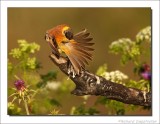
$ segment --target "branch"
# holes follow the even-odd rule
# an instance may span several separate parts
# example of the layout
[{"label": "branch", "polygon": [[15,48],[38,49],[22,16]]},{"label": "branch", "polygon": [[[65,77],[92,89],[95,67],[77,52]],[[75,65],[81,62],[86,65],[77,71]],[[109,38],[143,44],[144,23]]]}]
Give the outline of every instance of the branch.
[{"label": "branch", "polygon": [[67,58],[63,57],[58,58],[53,54],[52,54],[49,56],[53,63],[54,62],[60,69],[60,70],[68,76],[69,76],[71,80],[75,83],[76,87],[71,93],[78,96],[87,95],[98,95],[108,97],[106,98],[122,102],[127,104],[131,104],[143,106],[151,106],[151,92],[147,92],[137,89],[123,86],[123,85],[109,81],[104,78],[100,76],[95,75],[86,70],[83,70],[80,75],[73,77],[72,74],[68,74]]}]

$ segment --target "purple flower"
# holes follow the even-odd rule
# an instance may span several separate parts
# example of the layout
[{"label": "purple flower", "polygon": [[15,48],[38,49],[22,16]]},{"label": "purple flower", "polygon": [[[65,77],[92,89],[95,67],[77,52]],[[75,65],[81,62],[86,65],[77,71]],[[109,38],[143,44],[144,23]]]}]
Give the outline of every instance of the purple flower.
[{"label": "purple flower", "polygon": [[22,80],[16,80],[14,84],[17,89],[18,90],[19,90],[23,91],[25,88],[24,81]]},{"label": "purple flower", "polygon": [[143,64],[140,68],[140,69],[139,73],[142,78],[146,80],[151,80],[151,76],[150,67],[148,64]]},{"label": "purple flower", "polygon": [[144,71],[150,71],[150,66],[146,64],[143,64]]},{"label": "purple flower", "polygon": [[151,73],[146,71],[142,73],[141,74],[142,78],[146,80],[151,80]]}]

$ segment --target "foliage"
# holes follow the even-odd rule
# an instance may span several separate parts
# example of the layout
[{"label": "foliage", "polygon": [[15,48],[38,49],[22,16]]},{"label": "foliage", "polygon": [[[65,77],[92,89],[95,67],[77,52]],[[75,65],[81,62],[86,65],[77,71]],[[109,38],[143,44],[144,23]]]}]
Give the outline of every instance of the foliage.
[{"label": "foliage", "polygon": [[20,115],[21,110],[22,109],[11,102],[8,102],[8,114],[11,115]]},{"label": "foliage", "polygon": [[72,107],[71,111],[71,115],[96,115],[100,112],[94,108],[90,108],[86,109],[85,105],[83,104],[77,107]]},{"label": "foliage", "polygon": [[82,97],[84,100],[82,104],[81,104],[77,107],[73,106],[71,109],[71,110],[70,114],[73,115],[98,115],[100,113],[96,108],[92,107],[87,108],[86,105],[87,99],[91,96],[87,95]]},{"label": "foliage", "polygon": [[[102,106],[106,108],[103,112],[106,115],[125,115],[128,111],[132,111],[138,109],[138,106],[132,105],[127,105],[123,103],[114,100],[110,100],[105,97],[96,97],[95,101],[93,101],[93,105],[90,105],[90,100],[93,97],[87,95],[82,97],[74,96],[70,97],[70,91],[75,87],[72,81],[66,77],[60,80],[57,79],[57,71],[52,69],[45,74],[40,74],[38,70],[42,67],[40,63],[37,59],[36,54],[40,49],[40,46],[34,42],[30,43],[25,40],[18,40],[18,47],[13,49],[9,52],[8,67],[8,114],[12,115],[65,115],[63,108],[67,103],[70,107],[68,113],[68,114],[73,115],[101,115],[102,111],[98,109],[98,106]],[[119,70],[115,70],[110,71],[106,63],[98,68],[96,74],[101,76],[111,81],[124,85],[128,87],[132,87],[140,89],[146,91],[150,91],[151,83],[151,71],[150,66],[147,62],[147,60],[150,59],[151,29],[149,25],[147,28],[141,30],[136,36],[135,40],[131,40],[130,38],[122,38],[117,40],[111,43],[109,47],[111,53],[122,56],[121,57],[120,61],[123,66],[130,62],[133,64],[133,72],[137,79],[138,80],[131,79],[130,76]],[[70,98],[74,99],[76,97],[79,101],[75,102],[76,104],[71,103]]]},{"label": "foliage", "polygon": [[[151,33],[151,27],[149,26],[144,29],[141,30],[136,36],[136,40],[134,41],[128,38],[123,38],[119,39],[116,41],[112,42],[110,46],[109,45],[110,51],[110,52],[116,54],[116,55],[119,54],[121,55],[120,63],[124,65],[129,62],[132,62],[134,66],[133,69],[133,73],[139,77],[139,80],[128,79],[130,78],[125,74],[119,71],[119,70],[108,72],[106,64],[105,63],[102,67],[101,65],[97,71],[98,76],[99,75],[102,76],[108,80],[121,84],[128,87],[132,87],[143,90],[147,92],[148,91],[149,93],[150,89],[151,85],[150,86],[151,80],[151,72],[150,67],[146,62],[148,58],[145,60],[141,60],[145,57],[142,56],[147,56],[148,54],[146,53],[150,53]],[[96,102],[95,104],[101,104],[105,106],[108,112],[108,114],[113,115],[124,115],[125,113],[126,112],[130,110],[134,110],[139,107],[134,105],[129,105],[126,107],[127,106],[123,103],[117,101],[111,100],[108,99],[103,97],[99,97]],[[146,44],[149,44],[149,48],[147,49]]]},{"label": "foliage", "polygon": [[39,45],[33,42],[34,43],[27,43],[27,41],[23,40],[18,40],[19,48],[16,48],[12,49],[10,53],[8,54],[10,55],[14,58],[21,61],[19,63],[18,67],[19,66],[24,69],[35,69],[39,67],[38,63],[35,57],[31,57],[30,54],[32,54],[36,52],[37,51],[39,51],[40,47]]},{"label": "foliage", "polygon": [[48,72],[48,73],[44,75],[40,75],[40,76],[42,80],[42,81],[37,84],[37,87],[41,88],[39,87],[45,87],[47,85],[48,81],[52,81],[56,79],[57,75],[57,72],[53,71],[52,71]]},{"label": "foliage", "polygon": [[[13,62],[11,62],[8,58],[8,76],[10,80],[11,81],[15,80],[14,86],[16,87],[14,88],[10,88],[9,93],[9,98],[8,113],[9,115],[20,114],[25,114],[24,110],[28,115],[31,113],[35,114],[35,108],[41,105],[42,103],[43,102],[38,102],[39,96],[43,94],[43,89],[45,85],[48,81],[52,81],[56,79],[57,73],[56,71],[51,71],[46,74],[42,75],[39,74],[38,71],[41,68],[40,63],[36,58],[34,54],[38,51],[40,50],[40,46],[34,42],[33,43],[29,43],[25,40],[18,40],[18,44],[19,46],[20,47],[12,49],[9,53],[11,59],[12,57]],[[49,104],[51,105],[60,106],[59,102],[53,99],[48,98],[44,103],[44,106],[47,106]],[[13,86],[13,83],[9,83],[9,85]],[[46,110],[44,111],[48,111],[50,110]],[[47,104],[45,104],[46,101]],[[22,107],[22,109],[19,108]],[[34,102],[36,101],[37,103]],[[19,106],[21,107],[16,107]],[[24,112],[19,112],[22,111]]]},{"label": "foliage", "polygon": [[[138,66],[142,61],[141,59],[146,53],[146,48],[145,48],[147,43],[151,44],[151,27],[149,26],[145,28],[140,31],[136,36],[136,37],[135,41],[134,41],[129,38],[123,38],[119,39],[116,41],[112,42],[112,43],[109,47],[111,52],[115,54],[121,54],[121,62],[122,64],[126,64],[127,62],[131,61],[136,65],[134,66]],[[150,52],[150,50],[149,48],[147,52],[151,53]]]}]

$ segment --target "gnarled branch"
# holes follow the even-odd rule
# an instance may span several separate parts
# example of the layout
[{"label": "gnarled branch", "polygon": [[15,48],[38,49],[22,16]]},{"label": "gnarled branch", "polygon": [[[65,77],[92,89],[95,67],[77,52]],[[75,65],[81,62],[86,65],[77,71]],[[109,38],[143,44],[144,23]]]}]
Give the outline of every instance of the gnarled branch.
[{"label": "gnarled branch", "polygon": [[59,67],[61,71],[65,73],[66,75],[70,77],[71,80],[75,83],[76,87],[71,93],[78,96],[87,95],[98,95],[108,97],[106,98],[122,102],[127,104],[131,104],[145,106],[151,106],[151,93],[149,92],[145,92],[141,90],[129,87],[126,87],[120,84],[109,81],[104,78],[100,76],[95,75],[86,70],[83,70],[80,75],[73,77],[72,74],[68,74],[67,58],[63,57],[58,58],[53,54],[52,54],[49,56],[52,61],[53,62]]}]

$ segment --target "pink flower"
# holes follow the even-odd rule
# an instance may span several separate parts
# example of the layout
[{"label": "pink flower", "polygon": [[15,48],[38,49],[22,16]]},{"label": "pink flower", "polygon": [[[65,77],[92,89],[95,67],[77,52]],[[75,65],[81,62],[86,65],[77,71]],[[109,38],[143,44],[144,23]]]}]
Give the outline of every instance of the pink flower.
[{"label": "pink flower", "polygon": [[146,71],[146,72],[141,73],[141,76],[146,80],[151,80],[151,73]]},{"label": "pink flower", "polygon": [[141,66],[140,73],[141,77],[146,80],[151,80],[151,77],[150,66],[146,64],[144,64]]},{"label": "pink flower", "polygon": [[16,80],[14,84],[18,91],[19,90],[24,91],[25,89],[24,81],[22,80]]}]

